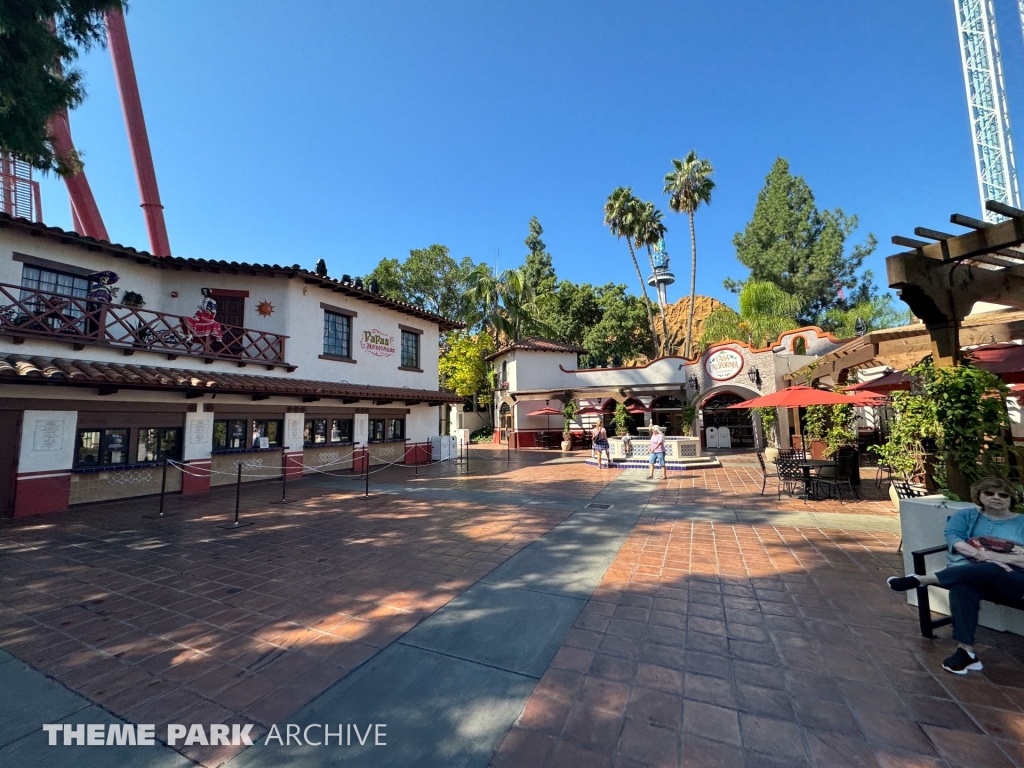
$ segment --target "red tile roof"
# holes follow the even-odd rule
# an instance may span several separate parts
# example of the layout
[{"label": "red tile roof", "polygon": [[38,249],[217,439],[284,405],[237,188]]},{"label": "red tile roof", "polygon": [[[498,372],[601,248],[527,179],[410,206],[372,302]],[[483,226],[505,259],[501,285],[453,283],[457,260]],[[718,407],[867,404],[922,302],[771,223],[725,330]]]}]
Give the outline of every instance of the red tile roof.
[{"label": "red tile roof", "polygon": [[514,342],[484,359],[490,361],[512,350],[521,350],[564,353],[575,353],[580,354],[588,352],[583,348],[540,337],[533,337]]},{"label": "red tile roof", "polygon": [[265,376],[177,369],[143,365],[133,365],[10,354],[0,356],[0,383],[99,386],[116,389],[139,389],[252,395],[324,397],[357,400],[378,400],[420,402],[436,405],[447,403],[462,403],[464,398],[446,391],[363,385]]},{"label": "red tile roof", "polygon": [[451,330],[465,327],[463,323],[427,311],[420,307],[348,284],[344,285],[338,280],[328,277],[322,277],[297,265],[286,266],[177,257],[173,256],[160,258],[134,248],[81,235],[77,233],[0,213],[0,228],[12,228],[27,232],[34,236],[48,236],[64,244],[75,245],[113,257],[133,260],[137,263],[164,269],[190,269],[199,271],[271,276],[279,275],[300,278],[307,283],[363,301],[382,306],[438,325],[441,331]]}]

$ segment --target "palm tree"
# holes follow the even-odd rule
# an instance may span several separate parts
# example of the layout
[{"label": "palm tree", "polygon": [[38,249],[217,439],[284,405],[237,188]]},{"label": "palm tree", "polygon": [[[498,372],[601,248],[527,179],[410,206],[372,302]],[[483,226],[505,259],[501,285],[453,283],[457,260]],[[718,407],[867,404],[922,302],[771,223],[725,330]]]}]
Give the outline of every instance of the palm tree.
[{"label": "palm tree", "polygon": [[687,328],[684,356],[690,358],[692,350],[692,338],[695,301],[696,270],[697,260],[694,214],[701,203],[710,204],[712,191],[716,183],[710,178],[714,171],[711,161],[697,157],[696,150],[691,150],[684,160],[672,159],[674,170],[665,176],[663,192],[670,195],[669,205],[672,210],[678,213],[687,213],[689,217],[691,240],[691,286]]},{"label": "palm tree", "polygon": [[699,343],[701,352],[711,344],[732,340],[744,341],[756,348],[764,347],[774,341],[782,332],[800,327],[797,317],[801,309],[800,301],[774,283],[748,280],[739,294],[739,314],[730,308],[718,309],[707,318]]},{"label": "palm tree", "polygon": [[618,187],[609,196],[604,207],[604,223],[618,240],[625,237],[638,278],[644,303],[647,313],[652,336],[653,357],[658,355],[658,336],[645,283],[634,252],[633,241],[635,234],[639,200],[632,193],[632,188]]},{"label": "palm tree", "polygon": [[486,264],[480,264],[470,274],[467,281],[466,300],[473,308],[468,314],[471,327],[479,324],[483,330],[491,335],[497,346],[501,337],[514,342],[531,335],[552,333],[545,322],[541,320],[535,294],[522,269],[508,269],[497,275]]},{"label": "palm tree", "polygon": [[[653,259],[652,247],[662,240],[668,228],[663,224],[663,213],[651,202],[638,200],[634,225],[633,240],[636,248],[646,247],[653,275],[655,270]],[[660,291],[656,291],[662,322],[662,335],[659,352],[663,355],[668,353],[669,336],[666,316],[667,308]]]}]

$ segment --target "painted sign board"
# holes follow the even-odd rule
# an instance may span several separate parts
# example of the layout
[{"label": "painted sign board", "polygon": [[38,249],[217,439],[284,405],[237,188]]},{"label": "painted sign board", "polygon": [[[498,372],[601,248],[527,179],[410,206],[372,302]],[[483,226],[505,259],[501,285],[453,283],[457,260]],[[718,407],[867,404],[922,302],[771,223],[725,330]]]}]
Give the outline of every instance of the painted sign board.
[{"label": "painted sign board", "polygon": [[744,359],[741,352],[735,348],[725,347],[712,353],[705,361],[705,369],[710,378],[716,381],[725,381],[733,378],[740,373],[744,365]]},{"label": "painted sign board", "polygon": [[394,343],[395,336],[386,334],[376,329],[363,331],[360,343],[361,348],[376,356],[383,357],[389,357],[397,352]]}]

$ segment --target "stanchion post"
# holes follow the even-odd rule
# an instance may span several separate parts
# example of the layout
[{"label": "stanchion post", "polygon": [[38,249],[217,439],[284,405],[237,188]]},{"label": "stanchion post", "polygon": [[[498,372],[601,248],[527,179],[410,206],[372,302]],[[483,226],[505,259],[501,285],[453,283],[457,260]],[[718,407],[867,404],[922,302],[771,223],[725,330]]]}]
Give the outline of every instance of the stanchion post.
[{"label": "stanchion post", "polygon": [[167,474],[167,467],[168,461],[166,456],[163,461],[161,487],[159,509],[159,516],[164,517],[164,510]]},{"label": "stanchion post", "polygon": [[506,431],[507,458],[507,463],[510,463],[511,436],[508,429]]},{"label": "stanchion post", "polygon": [[465,444],[465,463],[466,473],[469,473],[469,444],[468,440]]},{"label": "stanchion post", "polygon": [[369,462],[368,447],[364,447],[363,452],[364,458],[365,480],[364,498],[369,498]]},{"label": "stanchion post", "polygon": [[236,501],[235,510],[234,525],[237,526],[239,522],[240,497],[242,474],[242,467],[243,463],[240,459],[238,463],[238,467],[236,487]]}]

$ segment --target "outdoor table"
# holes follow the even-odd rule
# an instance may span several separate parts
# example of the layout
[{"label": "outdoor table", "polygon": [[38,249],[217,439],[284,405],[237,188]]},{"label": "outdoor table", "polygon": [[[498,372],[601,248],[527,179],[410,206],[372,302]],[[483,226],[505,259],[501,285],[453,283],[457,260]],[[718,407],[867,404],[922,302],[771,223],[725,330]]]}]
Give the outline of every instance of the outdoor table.
[{"label": "outdoor table", "polygon": [[811,470],[815,468],[820,468],[830,466],[835,466],[835,462],[831,460],[824,460],[811,459],[798,462],[802,470],[805,490],[805,498],[809,499],[813,499],[813,479],[811,475]]}]

